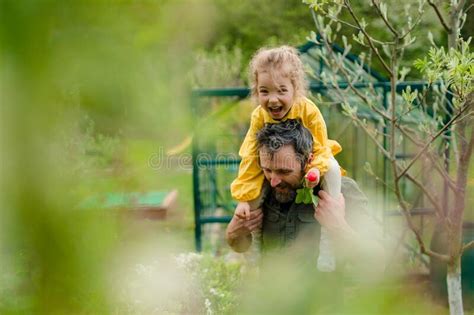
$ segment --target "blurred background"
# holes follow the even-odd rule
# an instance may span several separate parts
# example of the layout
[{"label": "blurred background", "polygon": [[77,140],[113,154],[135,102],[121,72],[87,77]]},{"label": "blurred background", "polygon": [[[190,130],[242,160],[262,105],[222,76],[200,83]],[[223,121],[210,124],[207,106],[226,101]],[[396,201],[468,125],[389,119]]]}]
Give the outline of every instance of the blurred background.
[{"label": "blurred background", "polygon": [[[1,0],[0,5],[0,268],[0,313],[97,314],[133,314],[234,313],[241,298],[238,288],[253,274],[243,271],[239,256],[229,264],[228,249],[222,241],[223,225],[211,225],[205,232],[204,254],[195,254],[194,209],[191,149],[194,126],[202,127],[200,150],[236,154],[241,138],[228,136],[244,134],[253,104],[238,97],[201,97],[197,104],[191,104],[191,90],[201,88],[245,87],[247,83],[247,64],[253,52],[261,46],[284,44],[303,46],[314,26],[308,6],[298,0],[229,1],[224,0],[86,1],[17,1]],[[401,314],[417,305],[420,314],[429,311],[444,313],[444,307],[427,303],[421,290],[405,299],[411,288],[396,285],[375,293],[365,286],[361,291],[365,299],[354,301],[354,312],[377,312],[381,310]],[[319,312],[311,295],[298,294],[282,302],[281,312]],[[409,66],[429,46],[429,40],[421,36],[403,61]],[[441,28],[429,14],[424,24],[442,43]],[[371,17],[365,1],[358,0],[354,6]],[[224,182],[230,181],[235,174],[236,167],[226,169]],[[243,304],[245,312],[252,312],[253,297]],[[288,268],[284,261],[278,266],[283,274]],[[282,292],[274,292],[267,297],[271,301]],[[158,217],[148,219],[147,208]],[[413,70],[408,77],[415,80],[418,74]],[[409,265],[416,260],[409,257],[403,262]],[[222,184],[222,194],[228,193],[228,186]],[[229,209],[222,209],[221,215],[232,213]],[[259,312],[270,311],[263,305]]]}]

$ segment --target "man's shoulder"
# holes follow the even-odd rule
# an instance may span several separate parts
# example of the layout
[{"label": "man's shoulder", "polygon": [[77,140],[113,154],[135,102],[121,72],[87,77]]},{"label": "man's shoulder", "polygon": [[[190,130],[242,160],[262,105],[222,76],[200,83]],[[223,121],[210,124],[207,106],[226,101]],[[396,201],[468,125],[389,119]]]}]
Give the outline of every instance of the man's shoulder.
[{"label": "man's shoulder", "polygon": [[368,201],[367,197],[362,191],[357,183],[354,179],[344,176],[342,176],[341,187],[341,191],[344,196],[346,200],[346,205],[350,205],[350,203],[348,202],[354,203],[358,203],[366,205]]},{"label": "man's shoulder", "polygon": [[373,209],[371,209],[372,204],[369,205],[369,201],[365,193],[360,188],[354,179],[343,176],[342,179],[341,191],[345,199],[347,221],[355,231],[365,238],[373,240],[381,239],[383,234],[382,227],[374,215]]}]

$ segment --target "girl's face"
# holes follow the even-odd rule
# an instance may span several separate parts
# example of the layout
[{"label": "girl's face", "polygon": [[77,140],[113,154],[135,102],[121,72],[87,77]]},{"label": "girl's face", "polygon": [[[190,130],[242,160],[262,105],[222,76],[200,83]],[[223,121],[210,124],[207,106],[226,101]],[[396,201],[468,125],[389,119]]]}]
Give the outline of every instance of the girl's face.
[{"label": "girl's face", "polygon": [[291,81],[288,77],[282,75],[280,71],[274,71],[273,74],[267,71],[258,72],[257,90],[258,102],[269,114],[274,120],[281,120],[289,112],[294,101],[294,95],[295,93],[293,85]]}]

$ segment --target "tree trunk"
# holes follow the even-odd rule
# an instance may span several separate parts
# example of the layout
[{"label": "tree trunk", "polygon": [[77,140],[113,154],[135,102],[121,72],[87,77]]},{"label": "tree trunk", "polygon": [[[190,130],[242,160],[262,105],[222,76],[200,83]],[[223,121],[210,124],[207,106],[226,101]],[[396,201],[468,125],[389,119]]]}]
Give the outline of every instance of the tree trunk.
[{"label": "tree trunk", "polygon": [[464,315],[463,308],[462,292],[461,281],[461,262],[460,257],[457,257],[453,263],[448,264],[447,273],[447,280],[448,296],[450,315]]},{"label": "tree trunk", "polygon": [[[467,180],[467,174],[469,163],[469,158],[466,162],[466,156],[470,156],[466,151],[467,144],[464,138],[465,122],[461,122],[458,126],[454,126],[455,130],[457,128],[460,134],[458,138],[461,142],[459,150],[460,159],[458,163],[456,183],[458,190],[455,197],[455,204],[453,210],[448,212],[448,221],[452,221],[448,225],[448,238],[450,255],[454,260],[447,265],[447,286],[450,315],[460,315],[464,314],[463,309],[462,293],[461,274],[461,266],[462,230],[463,214],[465,206],[465,191]],[[448,49],[455,49],[459,46],[457,42],[460,30],[460,20],[463,8],[465,4],[465,0],[451,2],[450,21],[450,25],[451,31],[448,35]]]},{"label": "tree trunk", "polygon": [[469,162],[471,153],[469,148],[468,141],[465,134],[466,126],[465,120],[455,125],[455,130],[458,135],[458,142],[459,158],[457,162],[458,166],[456,180],[457,190],[453,208],[448,211],[448,217],[451,221],[448,225],[448,237],[450,256],[453,257],[453,262],[449,263],[447,267],[447,278],[448,298],[451,315],[458,315],[463,314],[462,287],[461,286],[461,261],[463,238],[463,221],[465,205],[465,189],[467,185],[467,178]]}]

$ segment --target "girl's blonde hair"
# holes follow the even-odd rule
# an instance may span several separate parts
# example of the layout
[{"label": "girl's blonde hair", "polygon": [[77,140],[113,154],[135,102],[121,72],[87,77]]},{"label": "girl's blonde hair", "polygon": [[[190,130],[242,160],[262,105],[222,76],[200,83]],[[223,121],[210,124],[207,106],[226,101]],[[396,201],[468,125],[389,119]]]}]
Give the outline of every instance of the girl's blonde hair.
[{"label": "girl's blonde hair", "polygon": [[253,56],[250,62],[249,73],[249,79],[252,97],[257,97],[258,72],[267,71],[271,73],[278,71],[283,75],[289,78],[293,85],[295,92],[295,98],[303,97],[307,95],[308,84],[305,77],[304,66],[300,58],[297,50],[293,47],[285,45],[280,47],[272,48],[264,47],[259,49]]}]

